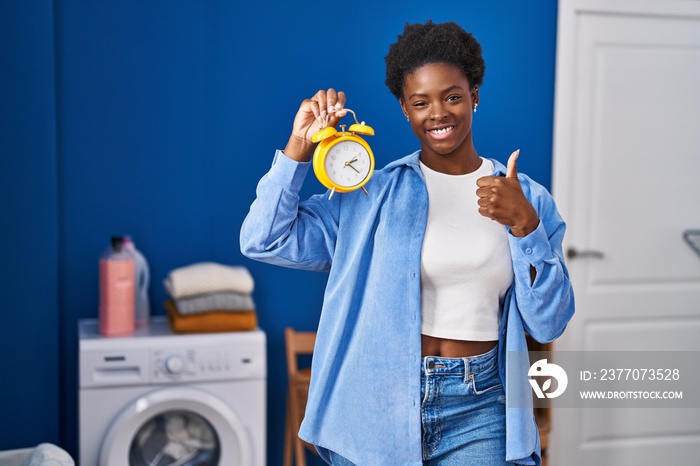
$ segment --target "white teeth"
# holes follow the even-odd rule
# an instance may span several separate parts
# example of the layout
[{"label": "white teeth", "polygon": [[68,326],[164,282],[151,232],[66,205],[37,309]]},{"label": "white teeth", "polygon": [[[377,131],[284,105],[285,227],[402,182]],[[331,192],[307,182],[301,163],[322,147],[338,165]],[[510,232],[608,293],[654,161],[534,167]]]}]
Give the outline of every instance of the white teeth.
[{"label": "white teeth", "polygon": [[441,129],[433,130],[430,131],[434,133],[435,134],[444,134],[449,131],[453,128],[451,125],[450,127],[446,127]]}]

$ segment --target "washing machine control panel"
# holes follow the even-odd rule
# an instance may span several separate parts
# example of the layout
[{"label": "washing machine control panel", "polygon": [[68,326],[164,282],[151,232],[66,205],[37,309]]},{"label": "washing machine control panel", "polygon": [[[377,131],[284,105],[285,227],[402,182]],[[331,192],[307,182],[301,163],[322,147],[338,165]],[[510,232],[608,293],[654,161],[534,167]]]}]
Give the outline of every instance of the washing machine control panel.
[{"label": "washing machine control panel", "polygon": [[240,348],[214,347],[198,347],[194,349],[181,348],[153,349],[151,353],[152,358],[151,363],[153,382],[168,383],[166,382],[178,383],[188,381],[219,380],[227,379],[246,378],[258,375],[262,367],[264,371],[264,361],[259,360],[263,357],[250,351],[242,352]]}]

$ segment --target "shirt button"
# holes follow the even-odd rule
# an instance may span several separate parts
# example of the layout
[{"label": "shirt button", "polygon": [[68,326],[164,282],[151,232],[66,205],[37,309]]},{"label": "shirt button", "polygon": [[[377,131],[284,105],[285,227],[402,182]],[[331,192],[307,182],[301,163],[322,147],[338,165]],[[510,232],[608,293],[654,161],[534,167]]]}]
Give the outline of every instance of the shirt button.
[{"label": "shirt button", "polygon": [[530,254],[532,253],[532,249],[530,248],[526,248],[526,251],[525,249],[526,254]]}]

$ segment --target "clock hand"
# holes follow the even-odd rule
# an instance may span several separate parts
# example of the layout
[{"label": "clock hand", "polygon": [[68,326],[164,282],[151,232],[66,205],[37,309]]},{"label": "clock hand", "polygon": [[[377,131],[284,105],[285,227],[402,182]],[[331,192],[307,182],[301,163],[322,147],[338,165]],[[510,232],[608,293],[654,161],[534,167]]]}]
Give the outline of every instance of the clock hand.
[{"label": "clock hand", "polygon": [[345,162],[345,167],[349,167],[348,166],[354,170],[358,173],[360,173],[360,171],[355,168],[352,164],[353,163],[357,161],[357,157],[356,157],[351,160]]}]

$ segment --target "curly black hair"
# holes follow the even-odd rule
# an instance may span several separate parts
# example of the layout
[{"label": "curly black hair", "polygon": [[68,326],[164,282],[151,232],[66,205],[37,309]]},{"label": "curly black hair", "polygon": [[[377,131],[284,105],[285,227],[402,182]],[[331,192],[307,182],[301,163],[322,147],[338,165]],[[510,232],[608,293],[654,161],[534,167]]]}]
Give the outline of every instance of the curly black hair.
[{"label": "curly black hair", "polygon": [[472,87],[481,85],[485,71],[485,65],[480,44],[474,37],[455,22],[435,23],[429,20],[424,24],[406,24],[403,32],[395,43],[391,45],[385,58],[386,66],[386,76],[385,83],[393,95],[400,100],[403,96],[403,88],[406,75],[427,64],[434,63],[446,63],[458,67],[464,74]]}]

